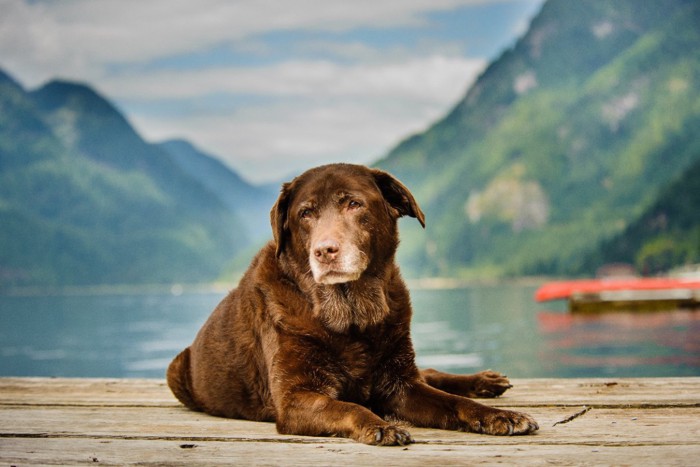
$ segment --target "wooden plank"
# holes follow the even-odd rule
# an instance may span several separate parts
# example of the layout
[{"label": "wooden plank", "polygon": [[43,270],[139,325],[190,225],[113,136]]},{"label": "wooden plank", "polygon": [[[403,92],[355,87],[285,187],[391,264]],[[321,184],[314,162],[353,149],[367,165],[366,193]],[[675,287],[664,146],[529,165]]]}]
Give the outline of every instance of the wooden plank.
[{"label": "wooden plank", "polygon": [[[224,419],[190,411],[177,404],[163,380],[63,379],[39,378],[0,378],[0,465],[130,465],[202,465],[225,464],[268,465],[409,465],[536,464],[551,463],[558,464],[695,465],[700,455],[700,378],[586,379],[542,379],[513,381],[517,385],[502,398],[482,401],[487,404],[517,408],[533,415],[542,427],[535,436],[496,437],[439,430],[410,428],[417,443],[406,447],[380,448],[362,445],[346,439],[278,435],[273,424]],[[576,414],[585,405],[593,408],[566,423],[558,423]]]},{"label": "wooden plank", "polygon": [[0,404],[23,404],[83,405],[156,406],[166,405],[175,406],[180,404],[173,396],[164,380],[148,379],[57,378],[0,378]]},{"label": "wooden plank", "polygon": [[[483,402],[502,407],[519,407],[547,405],[568,406],[594,405],[601,406],[700,406],[700,377],[675,378],[537,379],[513,379],[514,387],[500,398]],[[172,395],[164,380],[145,379],[35,378],[0,378],[0,404],[104,405],[129,406],[180,406]]]},{"label": "wooden plank", "polygon": [[700,406],[700,377],[686,377],[682,378],[631,378],[547,379],[517,379],[513,381],[514,387],[501,398],[494,400],[494,405],[499,406],[572,406],[589,405],[599,407],[681,407],[685,406],[694,407]]},{"label": "wooden plank", "polygon": [[113,440],[85,439],[71,440],[70,445],[58,439],[42,439],[39,447],[35,440],[19,439],[10,445],[0,444],[0,461],[5,465],[174,465],[196,466],[201,465],[303,466],[333,465],[356,466],[381,466],[392,467],[438,465],[442,466],[483,464],[488,465],[664,465],[697,465],[698,449],[694,445],[664,446],[550,445],[546,443],[524,447],[516,445],[458,445],[416,444],[405,447],[374,447],[353,443],[331,443],[323,441],[305,444],[259,442],[237,443],[218,441],[196,443],[193,447],[182,448],[178,441],[162,440]]},{"label": "wooden plank", "polygon": [[[317,438],[277,434],[274,424],[218,418],[178,408],[106,408],[74,407],[67,411],[65,407],[49,407],[5,406],[0,412],[0,438],[55,438],[156,439],[176,440],[184,443],[208,441],[259,441],[301,443],[317,442]],[[554,425],[579,411],[571,408],[551,407],[534,407],[526,411],[538,420],[541,428],[537,435],[520,437],[497,437],[433,429],[409,428],[415,440],[421,443],[495,445],[511,444],[526,445],[546,443],[553,444],[586,444],[590,443],[613,445],[638,444],[677,444],[679,433],[696,437],[696,442],[700,442],[700,408],[627,409],[619,408],[594,409],[568,423]],[[334,443],[352,441],[333,439]]]}]

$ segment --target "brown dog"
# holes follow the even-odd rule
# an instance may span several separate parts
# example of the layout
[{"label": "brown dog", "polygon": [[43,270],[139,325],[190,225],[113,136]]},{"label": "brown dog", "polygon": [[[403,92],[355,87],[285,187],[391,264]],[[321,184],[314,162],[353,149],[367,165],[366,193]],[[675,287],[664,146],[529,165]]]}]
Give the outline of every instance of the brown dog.
[{"label": "brown dog", "polygon": [[332,435],[352,438],[363,443],[381,445],[403,445],[413,441],[408,431],[389,420],[408,422],[416,426],[458,430],[499,435],[527,434],[538,430],[538,424],[526,414],[484,406],[467,398],[475,396],[496,397],[512,386],[504,376],[490,371],[467,376],[450,375],[432,370],[418,371],[409,331],[412,310],[409,295],[393,258],[398,245],[397,218],[407,215],[416,218],[424,226],[424,216],[408,189],[388,173],[356,165],[336,164],[311,169],[284,186],[271,214],[274,239],[258,253],[238,286],[218,305],[191,345],[176,357],[167,371],[168,385],[179,400],[189,408],[220,416],[275,422],[279,433],[319,436]]}]

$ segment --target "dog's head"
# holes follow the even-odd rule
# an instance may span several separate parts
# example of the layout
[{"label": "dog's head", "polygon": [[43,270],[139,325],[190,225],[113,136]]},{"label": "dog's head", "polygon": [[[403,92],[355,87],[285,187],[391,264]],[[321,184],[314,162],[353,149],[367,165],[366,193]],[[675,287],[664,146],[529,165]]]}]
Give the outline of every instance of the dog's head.
[{"label": "dog's head", "polygon": [[334,284],[357,280],[374,263],[383,263],[394,254],[398,243],[397,218],[408,215],[417,219],[425,227],[424,216],[413,196],[405,186],[388,173],[358,165],[342,164],[331,164],[309,170],[283,186],[280,195],[271,212],[271,222],[278,257],[286,252],[300,265],[306,262],[315,282],[321,284]]}]

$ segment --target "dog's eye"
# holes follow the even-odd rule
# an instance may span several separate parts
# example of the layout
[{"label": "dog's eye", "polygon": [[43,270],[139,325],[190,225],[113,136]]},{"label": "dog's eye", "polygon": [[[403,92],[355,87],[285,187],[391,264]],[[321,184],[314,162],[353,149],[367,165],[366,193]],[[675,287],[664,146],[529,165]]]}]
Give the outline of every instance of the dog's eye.
[{"label": "dog's eye", "polygon": [[351,200],[348,204],[348,208],[352,210],[360,208],[363,205],[359,202],[354,200]]},{"label": "dog's eye", "polygon": [[313,212],[312,209],[307,208],[302,210],[301,209],[299,216],[302,219],[309,219],[312,215]]}]

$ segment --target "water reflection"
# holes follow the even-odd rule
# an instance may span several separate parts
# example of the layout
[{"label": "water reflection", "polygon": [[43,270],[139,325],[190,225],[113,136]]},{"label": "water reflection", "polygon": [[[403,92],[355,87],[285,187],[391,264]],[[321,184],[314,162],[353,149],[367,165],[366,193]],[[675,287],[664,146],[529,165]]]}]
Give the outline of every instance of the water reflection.
[{"label": "water reflection", "polygon": [[559,312],[539,312],[537,316],[540,332],[545,338],[546,345],[541,352],[551,360],[552,367],[593,375],[614,374],[624,371],[630,375],[644,375],[650,372],[657,376],[692,375],[700,374],[700,340],[697,335],[700,330],[700,310],[677,310],[664,312],[618,312],[587,315],[583,314],[563,314]]},{"label": "water reflection", "polygon": [[0,332],[0,375],[31,376],[158,377],[162,377],[166,366],[175,354],[193,338],[192,329],[200,325],[221,297],[214,294],[192,294],[176,297],[169,294],[135,295],[111,295],[32,297],[0,297],[0,315],[4,325]]}]

